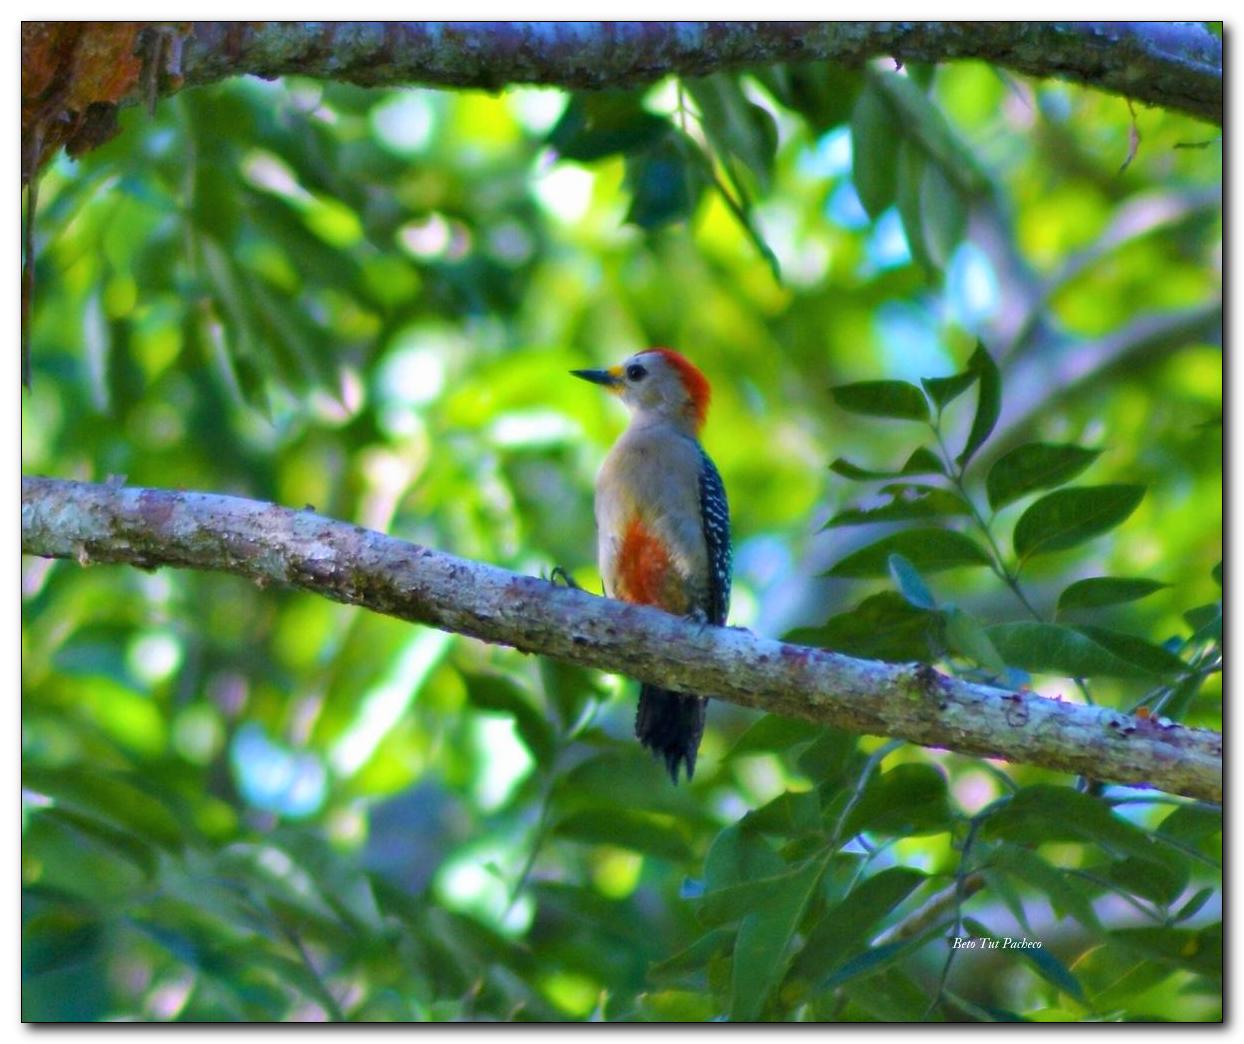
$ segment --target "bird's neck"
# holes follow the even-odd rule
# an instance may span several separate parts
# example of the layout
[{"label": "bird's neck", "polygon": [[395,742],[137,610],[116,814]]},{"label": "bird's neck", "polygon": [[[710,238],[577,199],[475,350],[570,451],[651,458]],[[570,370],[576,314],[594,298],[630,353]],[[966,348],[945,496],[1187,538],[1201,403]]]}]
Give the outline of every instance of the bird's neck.
[{"label": "bird's neck", "polygon": [[699,432],[695,419],[690,413],[671,413],[667,411],[636,409],[632,413],[629,425],[630,431],[645,432],[663,428],[670,429],[693,440],[698,441]]}]

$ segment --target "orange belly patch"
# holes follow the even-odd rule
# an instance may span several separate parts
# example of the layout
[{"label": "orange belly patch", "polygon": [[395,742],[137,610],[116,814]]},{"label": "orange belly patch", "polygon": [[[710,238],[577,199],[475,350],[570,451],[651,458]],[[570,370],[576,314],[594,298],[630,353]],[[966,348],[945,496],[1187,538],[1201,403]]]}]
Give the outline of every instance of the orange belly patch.
[{"label": "orange belly patch", "polygon": [[638,518],[634,518],[627,526],[619,550],[617,562],[618,588],[616,595],[623,600],[677,611],[681,608],[670,604],[679,586],[669,552],[661,539]]}]

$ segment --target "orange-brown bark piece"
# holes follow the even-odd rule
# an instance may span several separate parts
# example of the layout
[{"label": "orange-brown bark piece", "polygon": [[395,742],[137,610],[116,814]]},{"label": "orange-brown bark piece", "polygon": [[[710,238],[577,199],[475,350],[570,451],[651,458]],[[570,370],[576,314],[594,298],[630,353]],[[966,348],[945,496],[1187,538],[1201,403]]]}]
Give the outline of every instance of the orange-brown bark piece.
[{"label": "orange-brown bark piece", "polygon": [[23,182],[63,145],[75,156],[109,139],[115,131],[115,112],[119,102],[137,87],[144,66],[138,50],[138,35],[148,22],[23,22],[21,36],[22,62],[21,88],[22,108]]}]

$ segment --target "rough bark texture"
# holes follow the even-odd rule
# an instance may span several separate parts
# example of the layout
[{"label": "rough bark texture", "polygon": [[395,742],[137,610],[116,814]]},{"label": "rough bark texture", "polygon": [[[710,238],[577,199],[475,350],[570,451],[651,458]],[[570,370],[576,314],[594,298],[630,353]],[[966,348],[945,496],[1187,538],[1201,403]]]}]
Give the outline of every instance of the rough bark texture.
[{"label": "rough bark texture", "polygon": [[589,89],[640,86],[670,74],[693,76],[779,62],[827,61],[853,65],[879,56],[930,63],[970,57],[1037,77],[1055,76],[1221,124],[1223,119],[1222,42],[1198,23],[920,22],[25,22],[22,26],[22,174],[24,183],[63,144],[75,155],[102,143],[115,133],[118,106],[142,102],[152,107],[158,98],[182,88],[246,74],[268,77],[296,74],[373,86],[409,84],[497,90],[510,83]]},{"label": "rough bark texture", "polygon": [[455,557],[313,513],[232,497],[171,490],[132,488],[41,478],[22,478],[22,550],[29,555],[155,567],[164,565],[231,572],[260,584],[282,583],[389,615],[681,690],[710,694],[738,704],[865,733],[898,737],[921,744],[1083,774],[1102,781],[1149,786],[1192,797],[1221,801],[1222,737],[1217,733],[969,683],[941,675],[930,667],[865,661],[757,637],[743,630],[701,626],[648,607],[625,604]]},{"label": "rough bark texture", "polygon": [[299,73],[371,85],[413,82],[440,86],[497,88],[513,82],[591,89],[642,85],[670,73],[693,76],[771,62],[825,60],[851,64],[887,54],[902,60],[934,62],[957,58],[980,58],[1029,75],[1065,77],[1147,103],[1184,111],[1216,123],[1222,120],[1221,42],[1200,25],[1163,23],[905,22],[527,22],[273,23],[195,23],[185,50],[186,83],[205,82],[244,71],[265,76]]}]

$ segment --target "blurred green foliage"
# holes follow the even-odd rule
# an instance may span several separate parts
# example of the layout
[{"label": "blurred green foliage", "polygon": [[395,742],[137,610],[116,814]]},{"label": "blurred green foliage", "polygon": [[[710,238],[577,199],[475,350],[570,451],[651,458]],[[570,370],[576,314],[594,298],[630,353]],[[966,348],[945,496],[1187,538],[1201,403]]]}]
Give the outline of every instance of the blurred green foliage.
[{"label": "blurred green foliage", "polygon": [[[22,398],[25,472],[227,492],[301,506],[532,574],[562,565],[595,590],[591,480],[624,415],[565,372],[660,343],[686,351],[715,383],[705,440],[731,492],[738,572],[732,623],[869,657],[933,659],[946,669],[1221,727],[1221,346],[1199,326],[1147,341],[1137,323],[1215,306],[1221,287],[1220,149],[1194,121],[1057,83],[1015,82],[980,62],[895,70],[789,66],[589,97],[528,88],[488,95],[243,79],[125,112],[121,136],[75,163],[60,158],[40,183],[32,390]],[[1060,1020],[1221,1018],[1221,814],[1207,805],[828,730],[713,703],[695,783],[674,789],[631,738],[632,684],[230,577],[23,562],[23,1006],[26,1020]],[[1041,950],[951,949],[950,936],[1040,939]]]}]

